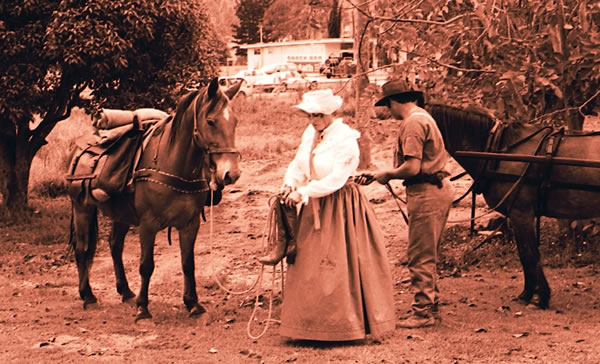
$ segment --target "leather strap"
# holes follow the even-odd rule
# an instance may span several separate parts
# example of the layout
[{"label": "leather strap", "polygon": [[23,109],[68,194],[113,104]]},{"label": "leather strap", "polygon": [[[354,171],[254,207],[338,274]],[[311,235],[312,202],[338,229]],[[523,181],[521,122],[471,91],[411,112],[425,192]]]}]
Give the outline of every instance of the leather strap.
[{"label": "leather strap", "polygon": [[134,180],[139,181],[147,181],[163,185],[172,189],[178,192],[191,194],[205,192],[209,190],[208,182],[205,179],[189,180],[155,169],[140,169],[134,173]]},{"label": "leather strap", "polygon": [[[313,160],[314,156],[314,152],[313,152],[315,148],[319,143],[321,139],[321,132],[315,130],[315,133],[310,153],[309,160],[310,174],[311,180],[316,179],[316,175]],[[314,219],[314,226],[315,230],[320,230],[320,207],[318,198],[311,197],[309,202],[311,205],[312,210]]]}]

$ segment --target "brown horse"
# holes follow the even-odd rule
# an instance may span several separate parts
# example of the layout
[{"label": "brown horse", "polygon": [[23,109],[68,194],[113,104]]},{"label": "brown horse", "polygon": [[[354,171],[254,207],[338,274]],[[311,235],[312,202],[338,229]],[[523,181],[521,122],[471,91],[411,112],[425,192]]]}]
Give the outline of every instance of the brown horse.
[{"label": "brown horse", "polygon": [[198,302],[195,279],[194,246],[203,208],[210,196],[207,179],[211,176],[214,183],[221,186],[235,183],[241,173],[238,165],[239,155],[234,144],[237,119],[230,106],[230,101],[239,89],[239,84],[227,90],[220,90],[216,77],[207,87],[189,93],[180,99],[173,117],[151,136],[141,153],[134,175],[132,192],[111,198],[104,202],[93,201],[87,195],[81,183],[69,182],[69,194],[72,201],[75,256],[79,275],[79,294],[85,305],[97,302],[89,283],[90,270],[97,244],[97,212],[98,208],[113,221],[109,240],[116,278],[116,288],[124,301],[134,297],[126,278],[122,258],[124,239],[131,225],[138,226],[141,249],[139,272],[141,276],[141,286],[136,300],[137,310],[136,320],[151,317],[148,307],[148,291],[150,279],[154,269],[154,248],[156,234],[162,229],[174,227],[178,230],[184,283],[183,301],[191,316],[206,312]]},{"label": "brown horse", "polygon": [[[563,130],[517,122],[509,124],[497,123],[486,114],[442,105],[435,104],[426,106],[440,128],[447,150],[474,180],[477,192],[482,193],[488,205],[509,218],[514,231],[517,246],[524,273],[524,288],[519,298],[529,303],[536,293],[539,299],[537,303],[541,308],[548,308],[551,292],[543,270],[538,247],[539,227],[539,216],[573,219],[586,219],[600,216],[600,168],[593,167],[600,164],[600,133],[590,133],[579,135],[564,135]],[[486,158],[474,158],[461,150],[481,155],[488,154]],[[581,163],[559,163],[559,160],[577,162],[579,157]],[[500,157],[491,161],[489,157]],[[524,157],[528,162],[518,160]]]}]

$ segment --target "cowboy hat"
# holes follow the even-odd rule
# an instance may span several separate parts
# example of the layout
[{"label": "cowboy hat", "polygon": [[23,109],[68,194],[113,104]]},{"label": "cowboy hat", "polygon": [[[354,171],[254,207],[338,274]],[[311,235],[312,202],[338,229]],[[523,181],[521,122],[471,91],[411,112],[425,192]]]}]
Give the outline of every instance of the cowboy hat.
[{"label": "cowboy hat", "polygon": [[321,90],[317,90],[304,93],[302,100],[299,104],[294,106],[295,107],[309,114],[318,113],[330,115],[339,109],[343,102],[342,97],[334,95],[332,89],[323,89]]},{"label": "cowboy hat", "polygon": [[386,82],[382,87],[382,93],[381,97],[375,104],[375,106],[386,106],[389,98],[394,95],[407,94],[412,94],[419,95],[423,96],[423,93],[414,89],[408,85],[408,82],[402,79],[396,79]]}]

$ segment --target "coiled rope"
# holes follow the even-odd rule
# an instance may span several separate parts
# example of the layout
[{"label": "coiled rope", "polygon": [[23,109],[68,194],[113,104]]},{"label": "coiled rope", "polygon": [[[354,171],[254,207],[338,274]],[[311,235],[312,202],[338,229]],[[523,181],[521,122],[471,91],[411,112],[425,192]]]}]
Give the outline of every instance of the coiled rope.
[{"label": "coiled rope", "polygon": [[[264,270],[264,265],[261,264],[258,275],[252,285],[248,289],[241,291],[235,291],[225,286],[213,271],[212,277],[220,288],[226,292],[233,295],[241,295],[246,294],[256,288],[255,300],[252,312],[249,318],[247,326],[247,334],[249,338],[256,340],[263,336],[267,331],[271,322],[279,322],[279,320],[272,319],[273,303],[273,299],[276,282],[277,265],[273,266],[271,291],[269,297],[269,305],[267,319],[263,320],[264,326],[263,330],[257,335],[252,335],[252,324],[256,316],[260,302],[260,295]],[[277,196],[274,196],[269,199],[269,213],[267,219],[267,223],[263,232],[263,243],[266,239],[266,244],[267,251],[275,244],[277,235],[277,225],[275,222],[275,216],[274,209],[279,201]],[[213,224],[214,217],[212,203],[209,208],[209,240],[213,240],[214,229]],[[283,297],[284,287],[284,279],[283,262],[280,263],[281,275],[281,291]],[[211,189],[211,202],[213,197],[213,192]]]}]

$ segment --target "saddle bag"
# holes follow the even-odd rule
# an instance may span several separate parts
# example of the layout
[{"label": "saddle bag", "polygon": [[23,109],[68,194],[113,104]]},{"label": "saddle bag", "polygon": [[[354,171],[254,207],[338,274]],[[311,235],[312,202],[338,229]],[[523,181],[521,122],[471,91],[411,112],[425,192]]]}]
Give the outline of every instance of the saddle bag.
[{"label": "saddle bag", "polygon": [[[89,193],[99,188],[102,196],[108,197],[126,192],[128,183],[132,175],[133,164],[136,152],[142,140],[143,130],[128,127],[131,129],[124,133],[115,133],[114,137],[101,137],[97,135],[87,135],[76,140],[76,149],[66,179],[72,181],[81,180]],[[97,200],[97,195],[93,194]]]}]

